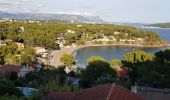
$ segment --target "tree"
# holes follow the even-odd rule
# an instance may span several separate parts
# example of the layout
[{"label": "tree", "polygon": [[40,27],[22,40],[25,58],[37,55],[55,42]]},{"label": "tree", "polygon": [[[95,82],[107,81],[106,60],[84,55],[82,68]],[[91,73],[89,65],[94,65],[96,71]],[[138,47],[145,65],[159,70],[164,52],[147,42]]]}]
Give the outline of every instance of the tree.
[{"label": "tree", "polygon": [[18,75],[17,72],[11,72],[10,76],[10,80],[14,81],[14,80],[18,79]]},{"label": "tree", "polygon": [[17,53],[17,49],[11,46],[0,46],[0,64],[4,64],[5,62],[5,58],[7,57],[10,58],[7,56],[15,55]]},{"label": "tree", "polygon": [[87,59],[88,64],[92,63],[96,61],[104,61],[104,58],[103,58],[99,56],[93,56]]},{"label": "tree", "polygon": [[4,60],[6,64],[20,64],[20,58],[19,60],[20,57],[16,54],[10,55],[12,54],[9,54],[5,56]]},{"label": "tree", "polygon": [[65,65],[70,68],[75,64],[75,60],[73,56],[68,54],[64,54],[60,59],[61,62]]},{"label": "tree", "polygon": [[141,62],[148,61],[149,59],[149,61],[153,60],[155,56],[154,55],[154,54],[147,53],[143,51],[133,51],[131,52],[130,52],[124,55],[123,57],[124,61],[133,63],[137,62]]},{"label": "tree", "polygon": [[0,79],[0,94],[1,96],[8,95],[15,95],[20,96],[21,95],[20,91],[16,89],[14,83],[12,81],[5,79]]},{"label": "tree", "polygon": [[149,61],[153,61],[155,58],[154,54],[147,53],[143,51],[134,51],[130,52],[124,55],[124,57],[123,62],[122,60],[124,66],[128,67],[129,72],[127,73],[129,73],[131,85],[134,85],[138,76],[138,73],[140,66],[141,65],[146,62]]},{"label": "tree", "polygon": [[20,64],[24,65],[28,65],[31,64],[36,61],[36,55],[35,50],[31,49],[33,48],[28,47],[26,48],[21,51],[22,53],[20,55]]},{"label": "tree", "polygon": [[84,69],[81,73],[80,77],[81,81],[80,80],[80,85],[85,88],[87,87],[91,87],[95,82],[99,78],[106,75],[112,75],[110,76],[115,77],[116,73],[110,66],[110,64],[100,59],[101,60],[94,61],[89,63],[86,67],[86,69]]},{"label": "tree", "polygon": [[122,65],[121,60],[117,59],[114,59],[110,61],[110,64],[113,66],[121,66]]},{"label": "tree", "polygon": [[156,58],[157,60],[164,63],[168,63],[169,62],[170,64],[170,49],[165,49],[167,50],[157,52],[156,54],[155,52]]},{"label": "tree", "polygon": [[33,64],[32,63],[32,61],[29,55],[25,54],[22,54],[20,58],[20,64],[25,65]]}]

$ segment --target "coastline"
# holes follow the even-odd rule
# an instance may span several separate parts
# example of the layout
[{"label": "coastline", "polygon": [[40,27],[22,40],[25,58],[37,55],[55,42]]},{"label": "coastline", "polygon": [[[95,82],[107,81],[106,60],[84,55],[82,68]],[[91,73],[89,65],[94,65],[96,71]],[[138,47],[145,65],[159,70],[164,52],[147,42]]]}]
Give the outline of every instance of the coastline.
[{"label": "coastline", "polygon": [[140,28],[150,28],[153,29],[151,28],[156,29],[170,29],[170,28],[158,27],[146,26]]},{"label": "coastline", "polygon": [[60,62],[60,57],[61,57],[65,54],[69,54],[75,56],[77,51],[78,51],[84,48],[93,47],[108,46],[126,46],[131,47],[146,48],[158,48],[167,47],[167,45],[163,45],[159,46],[161,45],[157,46],[159,45],[155,46],[151,45],[153,46],[138,45],[126,44],[96,44],[94,45],[84,45],[75,47],[65,48],[67,47],[60,49],[62,50],[56,50],[51,52],[52,57],[53,56],[50,60],[50,65],[55,66],[55,68],[56,68],[61,65],[62,65],[61,60]]}]

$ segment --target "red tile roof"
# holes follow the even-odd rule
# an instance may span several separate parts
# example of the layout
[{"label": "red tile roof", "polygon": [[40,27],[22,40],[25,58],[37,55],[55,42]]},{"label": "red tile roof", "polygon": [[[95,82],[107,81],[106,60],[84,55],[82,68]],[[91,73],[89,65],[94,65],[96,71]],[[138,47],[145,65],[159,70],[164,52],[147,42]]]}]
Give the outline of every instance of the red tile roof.
[{"label": "red tile roof", "polygon": [[79,91],[80,92],[74,92],[70,93],[72,92],[55,93],[51,93],[47,95],[44,99],[45,100],[144,100],[143,98],[134,93],[133,93],[130,91],[118,85],[106,84],[104,85],[102,85],[87,89]]},{"label": "red tile roof", "polygon": [[128,78],[128,68],[126,67],[118,67],[117,70],[117,76],[121,78]]},{"label": "red tile roof", "polygon": [[22,67],[18,65],[13,65],[8,64],[0,66],[0,73],[3,77],[4,76],[8,73],[9,74],[12,72],[17,72],[18,73]]}]

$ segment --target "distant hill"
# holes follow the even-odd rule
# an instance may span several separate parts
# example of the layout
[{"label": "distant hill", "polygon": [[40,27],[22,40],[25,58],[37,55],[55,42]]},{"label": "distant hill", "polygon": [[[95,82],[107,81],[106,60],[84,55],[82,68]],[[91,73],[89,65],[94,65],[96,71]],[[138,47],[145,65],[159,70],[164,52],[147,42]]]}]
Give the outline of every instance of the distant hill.
[{"label": "distant hill", "polygon": [[152,24],[148,26],[155,27],[166,28],[170,28],[170,22],[168,23],[164,23]]},{"label": "distant hill", "polygon": [[105,21],[100,18],[101,17],[95,16],[84,16],[80,15],[66,14],[52,14],[36,13],[37,14],[33,13],[12,13],[0,12],[0,18],[8,18],[12,19],[25,20],[53,20],[68,21],[83,22],[94,22],[101,23],[105,23]]}]

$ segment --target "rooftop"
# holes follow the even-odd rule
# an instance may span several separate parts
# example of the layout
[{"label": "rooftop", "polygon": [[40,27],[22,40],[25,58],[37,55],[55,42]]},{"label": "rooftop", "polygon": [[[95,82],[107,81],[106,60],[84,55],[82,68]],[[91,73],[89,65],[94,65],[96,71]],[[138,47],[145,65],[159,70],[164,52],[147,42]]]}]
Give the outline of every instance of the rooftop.
[{"label": "rooftop", "polygon": [[107,84],[103,85],[100,85],[92,88],[81,90],[78,92],[71,92],[55,93],[50,93],[43,99],[46,100],[144,100],[143,98],[134,93],[133,93],[127,89],[124,88],[118,85],[112,84]]}]

